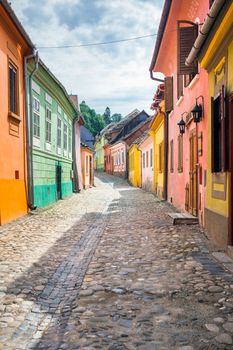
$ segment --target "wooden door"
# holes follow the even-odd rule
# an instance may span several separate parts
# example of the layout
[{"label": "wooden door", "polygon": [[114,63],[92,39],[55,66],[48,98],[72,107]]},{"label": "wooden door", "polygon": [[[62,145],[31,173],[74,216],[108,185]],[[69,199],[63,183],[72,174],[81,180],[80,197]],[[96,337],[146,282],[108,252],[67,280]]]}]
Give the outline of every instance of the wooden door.
[{"label": "wooden door", "polygon": [[56,192],[57,200],[62,199],[62,188],[61,184],[62,180],[62,169],[61,165],[56,165]]},{"label": "wooden door", "polygon": [[190,145],[190,156],[189,177],[189,211],[192,215],[197,216],[198,212],[197,211],[197,150],[196,133],[194,129],[191,133],[189,141]]},{"label": "wooden door", "polygon": [[232,246],[233,244],[233,135],[233,92],[232,92],[229,97],[229,130],[228,134],[229,144],[229,219],[228,238],[228,244]]}]

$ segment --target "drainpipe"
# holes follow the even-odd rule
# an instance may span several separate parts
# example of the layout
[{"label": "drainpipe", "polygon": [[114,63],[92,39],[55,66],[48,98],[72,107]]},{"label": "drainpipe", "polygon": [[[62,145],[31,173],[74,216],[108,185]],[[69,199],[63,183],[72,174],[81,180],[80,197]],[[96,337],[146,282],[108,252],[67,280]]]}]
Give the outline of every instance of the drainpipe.
[{"label": "drainpipe", "polygon": [[76,124],[79,120],[79,116],[76,116],[73,122],[73,148],[72,146],[73,154],[73,166],[74,176],[73,174],[74,180],[74,187],[73,191],[76,193],[79,193],[80,191],[79,181],[78,174],[77,164],[76,149]]},{"label": "drainpipe", "polygon": [[154,71],[150,70],[150,78],[155,81],[159,82],[164,83],[164,80],[162,79],[156,78],[153,76],[153,72]]},{"label": "drainpipe", "polygon": [[[31,210],[35,210],[37,208],[34,204],[34,190],[33,167],[32,155],[33,135],[33,110],[32,87],[32,78],[35,73],[38,69],[38,65],[39,61],[38,51],[34,51],[34,53],[30,55],[24,57],[24,68],[25,90],[26,112],[26,124],[27,130],[26,137],[27,159],[27,163],[28,173],[27,171],[28,179],[27,183],[28,187],[28,206]],[[29,76],[28,85],[27,84],[27,63],[30,58],[35,58],[35,67]],[[29,103],[29,111],[28,108],[28,101]],[[27,98],[29,93],[29,99]]]},{"label": "drainpipe", "polygon": [[226,0],[215,0],[210,9],[204,22],[204,24],[198,35],[190,52],[187,58],[186,57],[185,65],[188,66],[192,64],[197,57],[200,51],[202,46],[215,22],[218,15],[222,7],[226,2]]},{"label": "drainpipe", "polygon": [[164,199],[167,200],[168,178],[168,132],[169,126],[167,113],[163,112],[164,118]]}]

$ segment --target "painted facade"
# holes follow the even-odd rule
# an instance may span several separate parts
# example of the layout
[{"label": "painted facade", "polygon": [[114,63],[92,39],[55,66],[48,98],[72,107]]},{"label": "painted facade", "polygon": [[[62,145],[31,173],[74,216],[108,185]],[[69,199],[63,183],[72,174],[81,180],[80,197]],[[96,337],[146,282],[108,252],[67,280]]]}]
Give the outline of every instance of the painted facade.
[{"label": "painted facade", "polygon": [[1,151],[0,164],[0,225],[4,224],[21,216],[27,213],[27,177],[26,154],[26,138],[25,91],[24,70],[24,57],[32,53],[34,47],[21,25],[17,19],[7,1],[1,1],[0,6],[0,15],[1,19],[0,34],[0,65],[1,69],[0,90],[0,147]]},{"label": "painted facade", "polygon": [[129,167],[128,178],[130,183],[135,187],[141,187],[141,153],[138,147],[137,143],[133,143],[129,149],[128,153],[129,155]]},{"label": "painted facade", "polygon": [[229,245],[229,249],[233,255],[233,225],[232,207],[233,199],[232,173],[233,171],[233,155],[232,151],[233,147],[232,133],[233,129],[233,33],[233,4],[225,1],[225,5],[220,9],[215,19],[217,26],[212,26],[208,35],[208,41],[205,42],[199,54],[199,60],[201,65],[208,73],[208,80],[209,84],[208,95],[208,107],[211,116],[208,120],[208,148],[207,171],[206,181],[207,191],[205,214],[205,225],[211,235],[220,247],[226,249]]},{"label": "painted facade", "polygon": [[154,192],[154,158],[153,141],[153,137],[148,134],[142,141],[139,146],[140,147],[141,163],[141,188],[147,191]]},{"label": "painted facade", "polygon": [[163,102],[162,107],[158,108],[158,111],[155,116],[151,124],[150,131],[153,142],[153,146],[154,158],[153,156],[154,164],[154,176],[153,180],[154,188],[156,195],[161,199],[165,199],[165,188],[166,184],[165,173],[165,167],[166,163],[165,158],[165,149],[166,139],[164,134],[165,128],[165,124],[164,122],[166,117],[163,111],[164,109],[164,104]]},{"label": "painted facade", "polygon": [[[38,69],[33,76],[32,83],[32,128],[32,166],[34,197],[34,205],[37,207],[43,207],[48,205],[73,193],[73,168],[72,164],[73,158],[73,125],[74,119],[78,116],[78,112],[74,105],[71,101],[65,89],[61,84],[48,69],[42,61],[40,61]],[[33,60],[29,66],[29,77],[34,67]]]},{"label": "painted facade", "polygon": [[[168,153],[169,155],[167,165],[168,169],[167,192],[167,197],[168,201],[181,211],[187,211],[198,217],[201,224],[204,224],[204,210],[206,203],[206,189],[205,176],[207,169],[207,145],[208,135],[207,131],[208,119],[208,79],[207,72],[202,68],[199,69],[198,74],[193,74],[182,75],[178,74],[177,61],[177,50],[178,46],[177,35],[177,20],[190,21],[194,23],[202,23],[204,20],[209,8],[209,1],[195,1],[195,6],[193,6],[193,1],[165,1],[163,13],[160,25],[160,35],[158,36],[150,68],[152,74],[159,72],[164,74],[165,78],[165,95],[170,94],[171,105],[165,109],[169,123],[168,130]],[[194,123],[191,112],[194,107],[199,96],[202,96],[197,102],[202,104],[203,112],[202,118],[200,123]],[[181,119],[182,115],[185,122],[185,132],[181,138],[179,128],[177,124]],[[167,83],[170,82],[170,87]]]},{"label": "painted facade", "polygon": [[113,165],[110,146],[108,143],[105,143],[104,148],[103,146],[104,150],[104,171],[108,173],[108,174],[112,174],[113,170]]},{"label": "painted facade", "polygon": [[127,177],[127,171],[126,160],[127,148],[125,142],[122,142],[120,141],[115,144],[111,146],[110,147],[112,163],[112,169],[113,173],[115,176],[119,176],[125,178]]},{"label": "painted facade", "polygon": [[99,135],[101,136],[97,136],[97,139],[95,145],[95,152],[96,170],[99,171],[104,171],[104,148],[103,148],[105,144],[105,139],[104,135]]},{"label": "painted facade", "polygon": [[94,164],[93,149],[90,148],[84,144],[81,144],[81,152],[82,164],[83,184],[83,188],[86,189],[87,189],[93,186],[94,184]]}]

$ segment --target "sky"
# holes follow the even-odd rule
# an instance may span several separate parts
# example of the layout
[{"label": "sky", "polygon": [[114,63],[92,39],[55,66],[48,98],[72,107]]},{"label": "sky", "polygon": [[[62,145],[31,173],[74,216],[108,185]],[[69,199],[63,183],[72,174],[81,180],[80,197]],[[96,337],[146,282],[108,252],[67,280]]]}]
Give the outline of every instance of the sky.
[{"label": "sky", "polygon": [[120,113],[124,116],[136,108],[140,110],[144,109],[152,115],[150,108],[157,84],[150,79],[149,68],[152,57],[156,36],[134,41],[89,47],[57,49],[43,49],[43,47],[86,44],[118,40],[157,33],[164,0],[32,0],[11,0],[11,5],[32,40],[39,49],[39,55],[44,62],[65,87],[69,94],[78,94],[80,102],[84,100],[91,108],[102,114],[108,105],[112,113]]}]

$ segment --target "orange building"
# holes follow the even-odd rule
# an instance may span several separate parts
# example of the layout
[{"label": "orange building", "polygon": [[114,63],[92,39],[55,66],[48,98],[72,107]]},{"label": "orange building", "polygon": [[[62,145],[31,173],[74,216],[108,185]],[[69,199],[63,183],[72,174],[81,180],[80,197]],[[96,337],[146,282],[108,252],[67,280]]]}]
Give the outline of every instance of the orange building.
[{"label": "orange building", "polygon": [[24,68],[24,58],[33,53],[34,46],[33,44],[6,0],[0,1],[0,16],[1,20],[0,33],[0,66],[1,70],[0,89],[0,191],[0,225],[6,223],[27,213],[27,199],[26,180],[27,176],[26,165],[26,114]]}]

